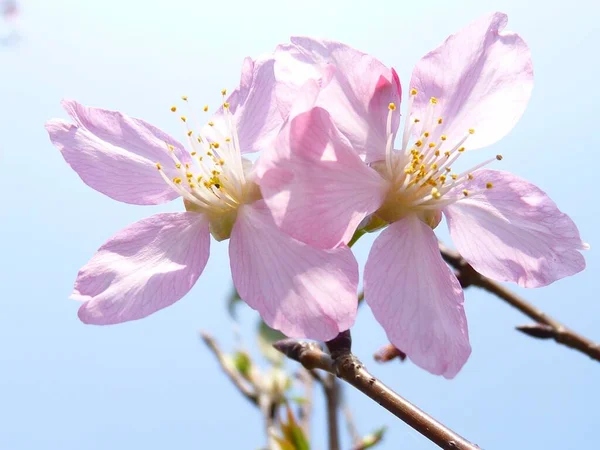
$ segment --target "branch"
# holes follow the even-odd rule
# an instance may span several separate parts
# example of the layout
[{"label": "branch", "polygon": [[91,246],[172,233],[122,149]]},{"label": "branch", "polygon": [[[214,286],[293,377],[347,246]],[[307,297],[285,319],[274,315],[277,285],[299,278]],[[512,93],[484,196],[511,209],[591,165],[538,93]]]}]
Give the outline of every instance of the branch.
[{"label": "branch", "polygon": [[323,386],[326,400],[328,433],[329,446],[329,450],[340,450],[338,413],[339,399],[339,387],[335,375],[329,374],[327,378],[324,381]]},{"label": "branch", "polygon": [[512,292],[500,284],[480,274],[458,253],[440,244],[440,250],[444,260],[455,269],[458,279],[463,287],[477,286],[495,295],[535,321],[535,324],[515,327],[516,329],[529,336],[541,339],[553,339],[558,343],[579,351],[600,362],[600,346],[592,341],[571,330],[516,294]]},{"label": "branch", "polygon": [[351,342],[350,331],[345,331],[333,340],[326,343],[330,351],[331,357],[314,344],[287,339],[275,343],[274,347],[291,359],[299,362],[307,369],[320,369],[336,375],[378,403],[404,422],[442,448],[456,450],[474,450],[479,448],[449,429],[393,391],[368,372],[361,362],[351,352]]},{"label": "branch", "polygon": [[225,356],[212,336],[201,330],[200,336],[209,349],[215,356],[221,368],[242,395],[255,405],[258,405],[258,394],[251,389],[242,377],[228,362]]},{"label": "branch", "polygon": [[310,432],[313,404],[312,406],[313,397],[313,391],[314,379],[310,371],[302,368],[297,374],[297,378],[303,383],[304,389],[304,397],[305,401],[299,406],[298,418],[299,418],[301,428],[306,436],[310,436]]}]

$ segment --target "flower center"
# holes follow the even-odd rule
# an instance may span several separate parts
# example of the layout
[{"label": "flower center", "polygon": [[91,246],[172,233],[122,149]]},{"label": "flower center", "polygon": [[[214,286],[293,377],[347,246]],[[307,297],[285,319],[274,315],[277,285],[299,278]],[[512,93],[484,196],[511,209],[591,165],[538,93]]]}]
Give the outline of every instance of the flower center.
[{"label": "flower center", "polygon": [[[375,214],[381,219],[389,223],[399,220],[411,213],[416,215],[434,229],[441,221],[441,208],[474,194],[463,188],[462,195],[446,195],[452,190],[454,194],[460,186],[475,176],[474,172],[493,161],[502,159],[501,154],[460,173],[454,173],[451,166],[465,151],[465,145],[475,132],[472,128],[464,131],[464,135],[458,141],[450,140],[444,133],[444,119],[435,113],[439,107],[437,98],[431,97],[424,118],[413,117],[412,110],[414,97],[418,94],[416,89],[411,89],[410,93],[407,117],[404,127],[401,150],[393,149],[394,134],[392,130],[392,114],[396,107],[394,103],[390,103],[387,124],[386,159],[370,164],[391,184],[383,205]],[[493,184],[487,183],[486,188],[491,189]],[[456,142],[450,146],[447,142]]]},{"label": "flower center", "polygon": [[[240,205],[260,199],[260,191],[251,178],[252,163],[241,156],[239,138],[228,103],[223,99],[223,127],[218,127],[212,122],[207,122],[209,133],[194,131],[188,118],[184,115],[179,118],[185,127],[189,145],[185,161],[180,160],[175,153],[173,145],[166,145],[177,175],[171,178],[164,171],[161,163],[157,162],[156,166],[164,181],[174,190],[183,197],[186,210],[205,214],[210,222],[211,232],[218,241],[228,238],[237,215],[237,210]],[[188,97],[183,95],[182,100],[188,105]],[[177,107],[173,106],[170,111],[177,112]],[[226,89],[221,92],[225,100]],[[208,112],[208,105],[202,109]]]}]

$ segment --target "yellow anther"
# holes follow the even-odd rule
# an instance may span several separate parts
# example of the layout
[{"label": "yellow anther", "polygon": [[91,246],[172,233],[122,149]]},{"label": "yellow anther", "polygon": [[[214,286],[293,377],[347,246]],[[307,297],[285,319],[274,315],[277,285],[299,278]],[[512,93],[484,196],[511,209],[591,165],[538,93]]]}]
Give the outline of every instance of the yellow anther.
[{"label": "yellow anther", "polygon": [[181,116],[180,119],[184,122],[188,121],[186,120],[188,119],[184,116]]},{"label": "yellow anther", "polygon": [[208,121],[208,125],[212,127],[213,125],[214,127],[214,122],[210,121],[209,123]]},{"label": "yellow anther", "polygon": [[202,179],[202,176],[201,175],[197,177],[197,182],[200,183]]},{"label": "yellow anther", "polygon": [[425,156],[424,154],[419,154],[419,160],[423,160]]},{"label": "yellow anther", "polygon": [[186,172],[186,176],[189,180],[190,179],[193,177],[193,174],[188,172],[187,174]]},{"label": "yellow anther", "polygon": [[216,170],[214,168],[211,172],[213,176],[216,176],[220,174],[221,173]]},{"label": "yellow anther", "polygon": [[465,188],[462,192],[465,197],[467,197],[469,195],[469,191],[466,189]]},{"label": "yellow anther", "polygon": [[423,144],[424,143],[420,140],[418,140],[415,142],[415,146],[417,147],[421,147]]},{"label": "yellow anther", "polygon": [[444,184],[447,178],[446,175],[440,175],[439,179],[440,183]]},{"label": "yellow anther", "polygon": [[456,174],[452,174],[451,177],[454,181],[455,180],[458,178],[458,175]]},{"label": "yellow anther", "polygon": [[392,111],[396,110],[396,106],[395,103],[391,102],[393,103],[389,103],[388,108]]},{"label": "yellow anther", "polygon": [[431,191],[431,194],[434,199],[439,199],[441,197],[441,193],[439,191],[436,187],[433,187]]},{"label": "yellow anther", "polygon": [[436,157],[440,155],[440,151],[438,150],[437,149],[434,153],[434,154]]},{"label": "yellow anther", "polygon": [[451,154],[450,151],[446,151],[445,153],[444,151],[444,155],[448,158],[449,158]]},{"label": "yellow anther", "polygon": [[497,156],[496,154],[496,159],[499,161],[503,159],[503,156],[499,154]]},{"label": "yellow anther", "polygon": [[486,183],[486,188],[489,189],[491,189],[493,187],[493,183],[489,182]]},{"label": "yellow anther", "polygon": [[467,177],[468,179],[469,180],[473,180],[474,178],[473,174],[469,173]]},{"label": "yellow anther", "polygon": [[208,104],[207,106],[206,104],[203,108],[203,111],[206,112],[209,110]]},{"label": "yellow anther", "polygon": [[429,137],[430,133],[426,131],[426,132],[423,133],[424,137]]},{"label": "yellow anther", "polygon": [[420,121],[420,119],[416,118],[414,119],[414,123],[419,123]]},{"label": "yellow anther", "polygon": [[189,163],[185,163],[186,170],[187,169],[191,168],[190,167],[190,164]]},{"label": "yellow anther", "polygon": [[468,130],[469,134],[474,134],[475,132],[476,131],[472,128],[471,128]]},{"label": "yellow anther", "polygon": [[222,88],[221,93],[224,97],[227,93],[227,90],[226,89],[223,89]]},{"label": "yellow anther", "polygon": [[433,143],[429,143],[428,146],[429,148],[433,148],[437,145],[436,144],[432,142]]},{"label": "yellow anther", "polygon": [[168,148],[170,151],[174,151],[174,146],[169,144],[168,143]]},{"label": "yellow anther", "polygon": [[221,167],[222,166],[225,164],[225,160],[223,159],[219,159],[218,163]]},{"label": "yellow anther", "polygon": [[438,165],[434,163],[434,164],[431,165],[431,169],[433,170],[437,170],[438,169]]},{"label": "yellow anther", "polygon": [[458,152],[464,152],[465,151],[465,147],[460,147],[458,150]]},{"label": "yellow anther", "polygon": [[209,151],[208,152],[207,150],[206,155],[210,157],[211,156],[213,156],[213,153]]},{"label": "yellow anther", "polygon": [[195,184],[190,182],[189,185],[190,188],[194,189],[196,187]]},{"label": "yellow anther", "polygon": [[169,109],[173,112],[176,112],[177,111],[177,107],[175,106],[173,106]]},{"label": "yellow anther", "polygon": [[218,149],[220,146],[221,145],[217,142],[215,142],[212,144],[213,148]]},{"label": "yellow anther", "polygon": [[156,164],[156,168],[159,170],[162,170],[162,168],[161,164],[157,162]]},{"label": "yellow anther", "polygon": [[224,102],[223,105],[224,108],[227,109],[229,108],[230,104],[228,102]]},{"label": "yellow anther", "polygon": [[225,142],[229,142],[227,143],[231,142],[231,140],[228,136],[226,139],[225,137]]},{"label": "yellow anther", "polygon": [[188,97],[184,95],[184,96],[181,97],[182,100],[187,102],[188,101]]},{"label": "yellow anther", "polygon": [[447,136],[446,135],[442,135],[441,137],[440,135],[440,139],[443,141],[446,141],[447,140]]},{"label": "yellow anther", "polygon": [[430,99],[430,103],[432,104],[436,104],[438,103],[438,99],[435,97],[431,97]]},{"label": "yellow anther", "polygon": [[177,169],[180,169],[181,168],[181,164],[180,163],[176,163],[175,165]]},{"label": "yellow anther", "polygon": [[439,118],[438,118],[437,122],[438,124],[442,124],[443,123],[443,119],[441,117]]},{"label": "yellow anther", "polygon": [[202,143],[202,138],[200,137],[198,137],[197,140],[199,143]]},{"label": "yellow anther", "polygon": [[173,182],[176,184],[180,184],[182,182],[181,178],[177,177],[175,177],[174,179],[173,177]]},{"label": "yellow anther", "polygon": [[195,151],[193,151],[190,153],[192,157],[193,156],[194,156],[198,153]]},{"label": "yellow anther", "polygon": [[445,170],[448,174],[452,169],[450,167],[446,167]]},{"label": "yellow anther", "polygon": [[193,132],[193,130],[192,132],[191,130],[187,132],[187,134],[188,136],[192,136]]},{"label": "yellow anther", "polygon": [[413,88],[410,90],[410,94],[414,96],[417,95],[418,92],[417,89]]}]

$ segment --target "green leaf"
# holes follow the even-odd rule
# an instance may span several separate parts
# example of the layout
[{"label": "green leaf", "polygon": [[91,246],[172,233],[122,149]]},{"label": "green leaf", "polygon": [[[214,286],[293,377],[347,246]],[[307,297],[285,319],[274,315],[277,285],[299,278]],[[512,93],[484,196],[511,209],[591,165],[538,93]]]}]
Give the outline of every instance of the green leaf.
[{"label": "green leaf", "polygon": [[258,325],[257,340],[258,347],[265,358],[275,365],[278,366],[282,365],[284,360],[284,355],[273,348],[273,343],[287,337],[280,332],[280,331],[270,328],[264,321],[260,320]]},{"label": "green leaf", "polygon": [[373,447],[383,440],[386,430],[387,432],[387,427],[383,426],[372,433],[364,437],[361,442],[361,449],[365,450]]},{"label": "green leaf", "polygon": [[286,405],[287,413],[287,424],[281,422],[281,428],[284,435],[286,441],[291,442],[293,445],[294,450],[310,450],[310,446],[308,441],[302,429],[297,422],[289,405]]},{"label": "green leaf", "polygon": [[234,354],[233,362],[235,366],[238,371],[245,379],[249,378],[250,371],[252,363],[250,357],[246,352],[239,351]]}]

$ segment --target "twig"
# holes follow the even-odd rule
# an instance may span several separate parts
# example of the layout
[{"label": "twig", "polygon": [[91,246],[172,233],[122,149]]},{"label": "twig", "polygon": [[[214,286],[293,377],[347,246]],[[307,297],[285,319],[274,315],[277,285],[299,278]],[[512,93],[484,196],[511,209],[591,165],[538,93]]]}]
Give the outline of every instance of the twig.
[{"label": "twig", "polygon": [[340,450],[338,413],[339,401],[338,383],[334,374],[328,374],[327,378],[324,381],[323,386],[326,400],[328,432],[329,446],[329,450]]},{"label": "twig", "polygon": [[236,368],[231,367],[218,345],[212,336],[201,330],[200,336],[209,349],[215,356],[221,368],[242,395],[255,405],[258,405],[258,394],[249,387],[247,383],[235,369]]},{"label": "twig", "polygon": [[516,329],[529,336],[541,339],[553,339],[558,343],[579,351],[600,362],[600,345],[571,330],[513,292],[496,282],[480,274],[458,253],[440,244],[440,251],[445,261],[456,270],[458,279],[463,287],[476,286],[496,295],[521,312],[537,322],[536,324],[519,326]]},{"label": "twig", "polygon": [[312,402],[313,396],[314,379],[311,374],[311,372],[302,367],[297,375],[298,379],[302,381],[304,388],[304,402],[299,407],[299,411],[298,415],[301,427],[305,435],[306,436],[310,436],[310,430],[313,406]]},{"label": "twig", "polygon": [[382,363],[388,362],[396,358],[400,360],[400,362],[404,361],[407,357],[407,355],[399,349],[392,344],[387,344],[379,349],[373,356],[376,361]]},{"label": "twig", "polygon": [[368,372],[359,360],[351,352],[351,340],[349,331],[345,331],[333,340],[326,343],[332,356],[327,354],[314,344],[287,339],[275,343],[274,347],[290,358],[299,362],[307,369],[320,369],[336,375],[378,403],[404,422],[442,448],[450,450],[474,450],[479,448],[440,423],[389,388]]}]

